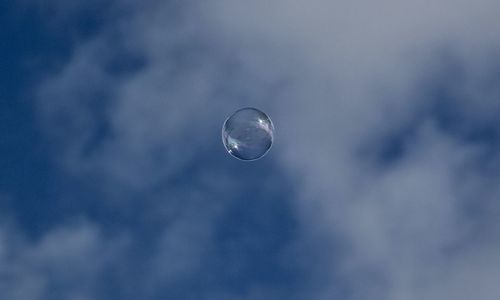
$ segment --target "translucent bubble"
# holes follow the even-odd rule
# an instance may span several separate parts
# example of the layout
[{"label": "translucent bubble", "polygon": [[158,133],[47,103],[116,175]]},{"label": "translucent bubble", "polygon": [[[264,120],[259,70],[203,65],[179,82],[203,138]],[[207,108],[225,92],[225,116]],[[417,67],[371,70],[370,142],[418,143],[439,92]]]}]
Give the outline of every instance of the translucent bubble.
[{"label": "translucent bubble", "polygon": [[274,128],[272,121],[266,114],[259,110],[254,108],[244,108],[238,110],[225,121],[222,130],[222,137],[225,148],[232,156],[242,160],[255,160],[261,158],[268,152],[272,145]]}]

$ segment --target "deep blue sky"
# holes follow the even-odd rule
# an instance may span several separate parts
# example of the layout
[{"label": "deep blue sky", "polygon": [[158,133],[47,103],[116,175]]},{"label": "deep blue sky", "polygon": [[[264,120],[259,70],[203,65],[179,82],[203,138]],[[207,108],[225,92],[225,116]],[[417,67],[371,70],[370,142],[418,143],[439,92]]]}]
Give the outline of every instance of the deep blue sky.
[{"label": "deep blue sky", "polygon": [[56,70],[69,59],[75,43],[80,38],[84,39],[97,31],[104,16],[93,12],[82,12],[78,18],[64,24],[50,25],[47,19],[35,5],[17,5],[11,1],[2,4],[0,36],[4,42],[0,50],[2,70],[0,74],[1,104],[1,154],[0,188],[3,192],[13,195],[13,199],[6,199],[2,203],[2,207],[15,215],[17,219],[29,233],[36,232],[52,223],[54,218],[58,218],[56,195],[61,189],[61,175],[50,151],[52,147],[49,140],[45,139],[41,130],[37,114],[36,90],[39,83],[47,74]]},{"label": "deep blue sky", "polygon": [[[428,7],[416,1],[396,2],[289,1],[285,0],[248,2],[223,0],[200,2],[162,1],[48,1],[43,3],[27,0],[0,3],[0,263],[0,299],[220,299],[224,300],[309,299],[496,299],[500,266],[500,119],[500,43],[493,38],[500,32],[499,5],[487,0],[470,3],[441,0]],[[226,154],[220,138],[222,122],[236,109],[252,105],[270,114],[276,127],[275,144],[266,157],[248,164]]]},{"label": "deep blue sky", "polygon": [[[0,52],[2,59],[0,116],[1,124],[0,165],[0,191],[9,197],[1,197],[2,218],[15,224],[19,234],[25,235],[27,240],[35,242],[62,224],[76,222],[72,219],[85,218],[101,226],[105,236],[127,231],[134,239],[125,264],[101,275],[95,291],[96,295],[112,299],[142,299],[144,291],[121,291],[128,281],[120,277],[141,277],[142,264],[153,252],[165,220],[149,220],[151,205],[147,198],[165,190],[169,193],[179,189],[189,189],[194,183],[193,174],[226,168],[241,182],[236,194],[231,187],[213,192],[209,189],[203,197],[207,202],[223,193],[231,193],[231,203],[215,221],[214,246],[205,253],[207,268],[172,286],[161,287],[153,293],[153,297],[172,299],[199,299],[212,290],[227,288],[236,293],[244,292],[249,282],[261,282],[266,285],[289,287],[308,279],[296,269],[300,266],[283,265],[280,257],[285,247],[296,235],[297,221],[287,202],[287,196],[294,191],[284,175],[275,169],[271,160],[250,164],[233,161],[223,152],[220,142],[220,128],[213,132],[214,146],[209,146],[181,172],[169,179],[158,183],[149,190],[127,195],[138,202],[119,207],[106,204],[106,196],[97,185],[98,178],[75,178],[62,171],[57,158],[57,142],[44,134],[38,113],[37,88],[50,74],[58,72],[70,59],[76,45],[98,34],[109,15],[99,9],[85,9],[68,20],[52,23],[50,16],[33,5],[23,6],[3,3],[2,8],[0,36],[5,43]],[[50,285],[39,297],[46,299],[66,299],[65,288],[56,282]],[[112,67],[119,75],[128,71],[129,61],[117,60]],[[91,152],[106,136],[99,132],[86,150]],[[269,189],[262,188],[271,177],[280,177],[279,184]],[[98,112],[102,107],[97,103],[94,108]],[[189,211],[196,217],[196,207]],[[64,120],[57,125],[67,126]],[[123,275],[120,272],[139,273]]]}]

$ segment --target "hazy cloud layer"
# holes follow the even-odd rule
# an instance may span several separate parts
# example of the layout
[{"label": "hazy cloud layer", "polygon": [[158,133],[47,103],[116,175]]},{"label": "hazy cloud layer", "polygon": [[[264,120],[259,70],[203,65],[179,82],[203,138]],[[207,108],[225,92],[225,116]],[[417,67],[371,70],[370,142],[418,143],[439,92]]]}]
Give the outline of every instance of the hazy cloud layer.
[{"label": "hazy cloud layer", "polygon": [[[14,254],[9,274],[21,288],[9,292],[24,291],[34,294],[12,296],[21,299],[49,298],[47,283],[32,280],[40,268],[73,297],[103,298],[112,294],[129,299],[169,295],[177,299],[445,299],[494,299],[500,292],[495,279],[500,277],[500,229],[497,181],[499,177],[498,150],[499,68],[500,40],[494,37],[500,32],[499,1],[321,1],[223,1],[122,3],[114,6],[113,19],[97,35],[80,43],[64,67],[41,83],[38,102],[41,120],[56,157],[66,175],[99,191],[88,203],[101,203],[120,218],[134,221],[120,228],[97,223],[62,227],[43,236],[39,242],[14,242],[0,253],[0,261]],[[240,106],[257,106],[270,114],[276,125],[276,145],[267,157],[253,166],[237,164],[226,157],[220,144],[220,126],[225,117]],[[235,212],[232,203],[250,193],[260,209],[255,212],[263,221],[273,202],[285,198],[299,229],[275,246],[255,246],[263,240],[225,240],[219,236],[225,225],[219,223]],[[244,257],[230,260],[235,269],[228,270],[229,255],[252,249],[267,256],[287,274],[305,273],[308,280],[294,274],[296,281],[237,277],[249,270]],[[120,292],[108,293],[90,277],[111,275]],[[66,264],[74,265],[77,274],[61,283]],[[264,236],[273,227],[252,227]],[[88,265],[97,251],[106,255]],[[240,286],[225,277],[236,276]],[[11,239],[8,229],[2,238]],[[139,288],[126,287],[133,281]],[[210,279],[211,272],[221,280]]]},{"label": "hazy cloud layer", "polygon": [[0,231],[0,263],[2,267],[0,271],[2,296],[8,299],[96,299],[105,288],[102,282],[105,278],[104,271],[118,267],[116,263],[121,259],[120,254],[126,243],[126,239],[117,237],[111,238],[104,237],[93,224],[86,222],[81,222],[74,224],[66,224],[44,235],[40,240],[34,241],[27,240],[20,231],[7,224],[2,224]]},{"label": "hazy cloud layer", "polygon": [[[497,262],[499,258],[495,251],[498,247],[498,192],[493,190],[491,180],[498,179],[498,171],[484,172],[479,162],[483,159],[495,161],[497,156],[486,143],[471,143],[468,138],[472,131],[480,131],[484,123],[499,128],[494,111],[498,111],[497,73],[500,44],[492,37],[500,28],[500,24],[492,12],[499,9],[498,3],[483,0],[478,3],[443,1],[429,3],[410,1],[357,2],[301,1],[246,2],[238,1],[218,1],[219,5],[207,4],[204,8],[215,21],[214,28],[222,32],[226,43],[240,45],[257,44],[293,54],[284,64],[287,70],[282,76],[291,79],[290,86],[282,90],[283,96],[276,100],[278,119],[292,120],[282,128],[286,137],[282,164],[303,176],[303,191],[298,204],[306,213],[304,222],[321,222],[318,226],[346,245],[345,255],[325,255],[325,261],[331,261],[331,271],[347,281],[352,299],[417,299],[470,298],[493,299],[499,290],[491,279],[499,276],[495,266],[484,266],[484,261]],[[334,279],[312,298],[327,299],[336,294]],[[456,120],[446,120],[445,112],[438,111],[440,104],[448,109]],[[393,157],[384,163],[384,155],[395,146]],[[488,204],[489,209],[477,215],[473,210]],[[285,68],[277,63],[274,68]]]}]

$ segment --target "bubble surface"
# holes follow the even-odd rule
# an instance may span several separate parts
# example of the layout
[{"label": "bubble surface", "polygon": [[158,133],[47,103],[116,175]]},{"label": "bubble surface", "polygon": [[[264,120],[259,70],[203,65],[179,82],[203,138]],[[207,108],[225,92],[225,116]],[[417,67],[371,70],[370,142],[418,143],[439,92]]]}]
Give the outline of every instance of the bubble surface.
[{"label": "bubble surface", "polygon": [[263,112],[257,109],[248,107],[240,109],[234,113],[223,123],[222,134],[223,143],[227,151],[233,156],[239,159],[248,161],[258,159],[262,157],[268,152],[272,145],[274,136],[274,127],[270,118]]}]

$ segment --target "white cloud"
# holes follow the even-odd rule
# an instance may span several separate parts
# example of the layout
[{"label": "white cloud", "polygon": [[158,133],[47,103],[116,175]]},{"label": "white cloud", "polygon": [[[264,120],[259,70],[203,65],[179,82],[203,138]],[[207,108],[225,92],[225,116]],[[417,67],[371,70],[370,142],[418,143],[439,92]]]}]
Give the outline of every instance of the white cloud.
[{"label": "white cloud", "polygon": [[92,224],[85,222],[72,225],[66,224],[47,233],[38,240],[32,240],[24,236],[21,231],[8,224],[2,224],[0,231],[0,242],[2,250],[0,254],[0,289],[4,298],[13,300],[20,299],[94,299],[102,286],[100,274],[104,270],[112,266],[119,259],[127,240],[121,237],[105,238],[99,230]]},{"label": "white cloud", "polygon": [[[352,299],[441,299],[476,295],[476,299],[491,299],[498,291],[491,278],[499,276],[487,261],[499,261],[498,225],[484,232],[482,240],[469,240],[485,222],[497,222],[491,217],[479,221],[465,209],[486,191],[484,202],[494,207],[499,193],[489,185],[498,178],[483,172],[475,163],[483,147],[470,145],[440,128],[426,112],[433,100],[428,85],[428,79],[445,81],[444,76],[464,76],[446,86],[455,106],[467,122],[485,119],[492,123],[499,104],[496,84],[488,84],[496,70],[490,63],[499,57],[500,41],[494,37],[500,30],[498,1],[361,1],[228,1],[220,0],[175,7],[170,4],[154,3],[119,25],[80,47],[62,72],[49,80],[42,88],[40,103],[49,135],[60,137],[65,169],[78,176],[102,176],[104,187],[113,190],[148,191],[160,182],[169,182],[218,142],[219,123],[235,108],[245,105],[260,106],[271,113],[277,128],[277,144],[271,155],[298,181],[295,203],[306,239],[317,230],[321,232],[318,244],[341,240],[347,248],[321,258],[325,262],[315,271],[327,278],[341,277]],[[160,266],[156,278],[174,277],[198,269],[202,255],[201,247],[210,245],[213,221],[218,212],[208,211],[198,224],[181,210],[180,216],[165,227],[165,234],[158,246]],[[116,33],[127,41],[121,46],[145,56],[146,66],[122,78],[106,72],[106,63],[115,53],[113,38]],[[375,155],[364,155],[364,149],[379,149],[380,139],[408,127],[416,133],[407,136],[402,157],[385,166],[374,162]],[[310,299],[329,299],[338,293],[338,285],[332,280],[309,292]],[[104,117],[109,135],[85,154],[84,150],[99,131],[97,122]],[[94,95],[104,90],[106,107],[98,117],[92,110]],[[445,74],[443,58],[451,57],[464,74]],[[57,119],[71,115],[70,126],[57,131]],[[253,292],[263,298],[277,292],[256,286]],[[201,193],[209,186],[193,184],[191,190]],[[171,192],[165,191],[162,195],[171,201]],[[183,191],[189,205],[195,201]],[[169,211],[169,204],[156,206]],[[193,248],[184,248],[195,240]]]},{"label": "white cloud", "polygon": [[[444,81],[442,69],[447,65],[439,59],[452,59],[463,74],[450,73],[444,76],[463,76],[446,87],[452,96],[453,104],[465,120],[495,120],[492,113],[499,104],[494,74],[498,68],[490,64],[499,58],[500,44],[492,36],[500,31],[500,23],[494,12],[500,9],[498,2],[438,1],[429,2],[407,1],[357,2],[332,1],[216,1],[217,5],[205,2],[203,10],[213,28],[227,44],[243,48],[253,47],[270,48],[269,55],[282,55],[288,59],[284,63],[280,60],[264,69],[286,69],[282,76],[293,81],[274,102],[283,144],[283,165],[303,179],[299,205],[306,222],[317,223],[334,238],[346,242],[349,254],[324,258],[332,260],[332,272],[347,280],[353,290],[352,299],[390,299],[451,298],[470,285],[465,278],[480,277],[470,287],[483,287],[478,299],[491,299],[496,294],[496,287],[490,284],[491,268],[474,268],[473,275],[469,271],[469,261],[478,259],[478,265],[484,266],[480,257],[463,253],[464,233],[471,231],[470,222],[477,221],[464,208],[476,199],[481,190],[490,189],[491,180],[474,167],[478,150],[448,135],[422,117],[433,99],[426,82],[428,78]],[[409,126],[414,127],[418,134],[407,142],[403,157],[388,168],[373,164],[367,156],[360,154],[360,149],[377,149],[380,138]],[[500,248],[498,242],[470,241],[473,248],[491,253]],[[487,241],[493,239],[499,230],[489,227],[490,232],[482,233]],[[336,290],[326,288],[318,293],[328,300]],[[457,247],[452,259],[446,249]],[[475,186],[474,191],[464,192],[466,186]],[[489,259],[497,261],[499,255],[492,254]],[[439,286],[436,279],[446,281],[445,285]]]}]

